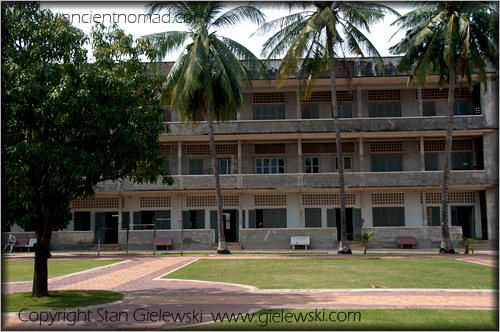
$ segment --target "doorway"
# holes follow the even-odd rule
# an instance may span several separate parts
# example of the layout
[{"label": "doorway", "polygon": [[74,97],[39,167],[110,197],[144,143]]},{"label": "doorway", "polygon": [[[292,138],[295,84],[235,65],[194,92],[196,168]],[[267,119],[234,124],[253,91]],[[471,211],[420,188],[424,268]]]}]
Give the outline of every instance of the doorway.
[{"label": "doorway", "polygon": [[452,226],[462,226],[462,234],[467,238],[476,238],[475,227],[474,206],[452,206],[451,209],[452,222]]},{"label": "doorway", "polygon": [[[353,241],[353,219],[352,217],[353,213],[353,209],[351,208],[347,208],[345,209],[346,217],[346,223],[347,237],[349,241]],[[335,209],[335,216],[337,231],[337,240],[340,241],[341,239],[341,210],[342,209],[339,208]]]},{"label": "doorway", "polygon": [[103,228],[100,233],[102,238],[100,239],[102,244],[118,244],[118,212],[95,212],[95,243],[98,243],[99,229]]},{"label": "doorway", "polygon": [[[226,242],[238,242],[238,210],[223,210],[223,215],[224,233]],[[217,211],[210,211],[210,228],[215,230],[215,239],[216,243],[218,242]]]}]

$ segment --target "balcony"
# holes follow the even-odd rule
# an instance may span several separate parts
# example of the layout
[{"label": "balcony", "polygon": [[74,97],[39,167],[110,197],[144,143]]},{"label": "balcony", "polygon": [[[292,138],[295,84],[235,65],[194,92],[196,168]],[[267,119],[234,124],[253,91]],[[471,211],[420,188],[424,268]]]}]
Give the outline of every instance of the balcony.
[{"label": "balcony", "polygon": [[[234,175],[220,175],[221,190],[292,190],[338,188],[338,177],[337,173],[295,174],[274,174],[258,175],[254,174]],[[440,187],[442,182],[442,172],[437,171],[433,172],[373,172],[345,173],[345,187],[352,189],[387,188],[413,187],[416,189],[422,187]],[[212,175],[183,175],[181,176],[173,176],[175,183],[171,186],[163,185],[159,182],[155,184],[135,184],[129,181],[115,182],[109,181],[99,184],[95,191],[100,192],[145,191],[159,191],[200,190],[212,191],[214,187],[214,179]],[[475,170],[471,171],[451,171],[450,186],[492,186],[494,179],[490,178],[485,170]]]},{"label": "balcony", "polygon": [[[288,119],[286,120],[267,120],[263,121],[249,120],[230,121],[218,125],[214,125],[214,131],[216,135],[276,134],[319,133],[334,133],[334,119],[313,119],[309,120],[297,119]],[[341,131],[358,133],[362,132],[413,131],[442,131],[446,130],[447,121],[446,117],[439,116],[437,117],[419,117],[385,118],[362,118],[340,119]],[[170,129],[169,133],[162,135],[167,137],[178,136],[200,136],[207,135],[208,131],[206,122],[201,122],[196,126],[191,127],[187,125],[179,123],[169,123]],[[467,130],[482,129],[486,128],[484,121],[483,116],[456,116],[454,119],[454,126],[455,130]]]}]

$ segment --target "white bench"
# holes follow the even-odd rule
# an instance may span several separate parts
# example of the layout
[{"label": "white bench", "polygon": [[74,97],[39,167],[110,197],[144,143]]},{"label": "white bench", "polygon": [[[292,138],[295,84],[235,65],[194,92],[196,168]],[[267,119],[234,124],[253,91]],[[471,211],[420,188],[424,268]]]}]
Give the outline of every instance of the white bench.
[{"label": "white bench", "polygon": [[306,251],[308,246],[310,245],[310,237],[308,236],[292,236],[291,239],[291,246],[292,244],[294,251],[296,245],[301,245],[305,246]]},{"label": "white bench", "polygon": [[34,244],[38,243],[37,242],[37,239],[31,238],[30,237],[28,244],[24,247],[28,248],[28,250],[29,252],[32,247],[33,249]]}]

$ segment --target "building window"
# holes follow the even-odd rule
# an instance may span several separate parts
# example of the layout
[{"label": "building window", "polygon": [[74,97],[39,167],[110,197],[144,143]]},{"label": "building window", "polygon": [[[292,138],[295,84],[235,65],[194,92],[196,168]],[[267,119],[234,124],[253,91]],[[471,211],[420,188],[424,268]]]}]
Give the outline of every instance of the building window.
[{"label": "building window", "polygon": [[191,210],[187,211],[183,211],[183,228],[186,229],[205,229],[205,210]]},{"label": "building window", "polygon": [[454,104],[454,115],[469,115],[468,106],[468,105],[467,101],[455,101]]},{"label": "building window", "polygon": [[472,156],[472,152],[453,152],[452,155],[452,170],[471,170],[473,169]]},{"label": "building window", "polygon": [[381,154],[379,155],[371,155],[371,172],[386,172],[403,171],[403,154]]},{"label": "building window", "polygon": [[400,117],[401,115],[400,108],[400,104],[398,103],[372,103],[371,105],[370,103],[369,116],[372,117]]},{"label": "building window", "polygon": [[257,120],[268,120],[281,119],[285,119],[284,112],[284,106],[282,105],[268,105],[264,106],[254,106],[254,119]]},{"label": "building window", "polygon": [[286,209],[260,209],[256,210],[249,210],[249,228],[287,228],[287,222]]},{"label": "building window", "polygon": [[278,174],[285,173],[285,162],[284,158],[257,158],[256,161],[256,174]]},{"label": "building window", "polygon": [[90,219],[91,217],[90,212],[74,212],[74,231],[90,231]]},{"label": "building window", "polygon": [[306,157],[305,160],[305,173],[319,173],[319,158],[317,157]]},{"label": "building window", "polygon": [[372,207],[373,223],[373,227],[392,227],[405,226],[405,222],[404,207]]},{"label": "building window", "polygon": [[231,174],[231,159],[219,159],[219,174],[223,175],[227,175]]},{"label": "building window", "polygon": [[[344,172],[351,172],[352,170],[352,164],[351,157],[349,156],[347,157],[343,157],[344,165]],[[334,172],[338,172],[339,168],[338,167],[338,157],[335,157],[334,160]]]},{"label": "building window", "polygon": [[205,174],[204,165],[204,159],[189,159],[189,175],[201,175]]},{"label": "building window", "polygon": [[321,213],[321,208],[306,208],[305,211],[305,227],[308,228],[321,228],[322,226]]},{"label": "building window", "polygon": [[337,106],[339,117],[340,118],[351,118],[351,105],[349,104],[338,104]]},{"label": "building window", "polygon": [[441,226],[441,211],[440,207],[427,207],[427,225],[432,226]]},{"label": "building window", "polygon": [[423,108],[422,110],[423,112],[423,116],[436,116],[435,103],[434,101],[425,101],[421,103]]},{"label": "building window", "polygon": [[439,154],[435,153],[425,153],[425,171],[438,171],[439,169]]},{"label": "building window", "polygon": [[305,119],[318,119],[319,117],[318,106],[316,105],[309,105],[305,106],[302,106],[302,118]]},{"label": "building window", "polygon": [[[153,224],[156,224],[156,229],[171,229],[170,210],[160,210],[158,211],[137,211],[133,213],[133,224],[138,225],[144,225],[140,228],[137,227],[132,229],[138,230],[141,229],[143,230],[148,229],[154,229]],[[125,217],[125,212],[124,214],[122,227],[127,227],[128,221],[128,217]]]}]

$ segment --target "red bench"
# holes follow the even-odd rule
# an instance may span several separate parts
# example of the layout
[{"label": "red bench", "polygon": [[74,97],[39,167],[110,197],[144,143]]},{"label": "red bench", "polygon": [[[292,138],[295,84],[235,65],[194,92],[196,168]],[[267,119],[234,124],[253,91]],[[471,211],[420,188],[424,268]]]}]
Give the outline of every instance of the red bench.
[{"label": "red bench", "polygon": [[406,245],[411,245],[413,250],[415,245],[418,245],[417,241],[416,243],[416,238],[412,236],[398,236],[397,239],[397,243],[402,250],[405,244]]},{"label": "red bench", "polygon": [[15,243],[14,248],[19,248],[19,249],[21,252],[23,248],[25,248],[29,241],[29,239],[16,239],[16,245]]},{"label": "red bench", "polygon": [[171,245],[172,247],[172,238],[170,237],[160,237],[155,239],[155,251],[158,246],[166,246],[166,247],[168,251]]}]

